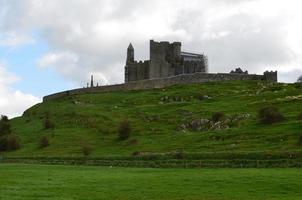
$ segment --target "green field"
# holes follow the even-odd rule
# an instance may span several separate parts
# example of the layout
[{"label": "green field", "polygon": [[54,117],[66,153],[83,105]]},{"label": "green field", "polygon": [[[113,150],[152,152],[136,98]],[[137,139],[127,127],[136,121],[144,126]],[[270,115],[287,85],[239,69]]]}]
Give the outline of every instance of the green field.
[{"label": "green field", "polygon": [[[123,156],[132,156],[133,152],[154,153],[166,153],[178,151],[189,153],[236,153],[263,152],[271,155],[286,152],[293,153],[302,152],[302,145],[298,143],[302,132],[302,124],[298,117],[302,110],[302,85],[295,84],[270,83],[255,81],[230,81],[228,82],[209,83],[186,85],[178,85],[162,89],[138,91],[119,91],[73,96],[44,102],[33,107],[26,111],[23,116],[11,120],[13,132],[20,138],[21,149],[14,152],[2,153],[3,156],[25,156],[74,157],[83,156],[82,145],[88,145],[93,148],[90,157]],[[214,112],[223,112],[227,117],[248,114],[248,118],[233,126],[220,130],[210,130],[196,131],[189,129],[181,129],[181,124],[187,124],[196,119],[210,119]],[[286,118],[283,122],[270,125],[260,124],[257,115],[258,110],[265,105],[273,105],[279,108]],[[120,122],[125,119],[129,119],[133,130],[129,139],[124,141],[117,140],[117,129]],[[52,130],[45,130],[42,125],[47,113],[56,127]],[[39,148],[39,140],[44,136],[48,137],[50,144],[47,148]]]},{"label": "green field", "polygon": [[22,165],[0,165],[0,200],[28,200],[43,199],[56,200],[97,199],[135,199],[139,200],[144,199],[169,199],[178,200],[182,199],[215,200],[275,200],[279,199],[288,200],[295,200],[302,199],[302,174],[300,169],[154,169],[122,168],[71,166]]}]

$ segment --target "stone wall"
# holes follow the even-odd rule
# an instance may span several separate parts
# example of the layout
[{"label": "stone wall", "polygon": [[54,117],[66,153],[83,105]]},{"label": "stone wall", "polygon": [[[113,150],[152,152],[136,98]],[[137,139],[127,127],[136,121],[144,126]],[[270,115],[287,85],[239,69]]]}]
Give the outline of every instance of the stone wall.
[{"label": "stone wall", "polygon": [[131,43],[129,45],[127,49],[127,56],[125,70],[125,83],[136,81],[148,79],[158,79],[167,77],[171,77],[182,74],[189,74],[199,72],[207,72],[207,58],[205,55],[186,52],[181,51],[181,42],[175,42],[171,43],[167,42],[156,42],[150,39],[150,60],[142,62],[140,60],[139,62],[134,59],[134,49]]},{"label": "stone wall", "polygon": [[235,74],[221,73],[216,74],[212,73],[203,73],[187,74],[183,74],[176,76],[167,78],[146,80],[131,82],[123,84],[112,85],[96,87],[75,89],[54,94],[43,97],[43,101],[64,97],[70,95],[87,94],[114,91],[140,90],[159,88],[165,87],[178,84],[185,84],[198,83],[218,81],[241,80],[257,80],[270,81],[277,82],[277,72],[265,72],[264,75]]},{"label": "stone wall", "polygon": [[149,79],[149,61],[143,61],[145,62],[140,61],[140,62],[135,61],[135,62],[127,64],[127,65],[125,68],[125,82],[137,81],[140,80]]}]

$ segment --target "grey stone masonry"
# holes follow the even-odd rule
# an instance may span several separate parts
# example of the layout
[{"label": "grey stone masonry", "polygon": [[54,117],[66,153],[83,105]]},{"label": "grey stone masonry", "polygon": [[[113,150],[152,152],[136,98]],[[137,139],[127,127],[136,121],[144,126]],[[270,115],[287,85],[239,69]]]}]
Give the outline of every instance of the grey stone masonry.
[{"label": "grey stone masonry", "polygon": [[199,72],[192,74],[182,74],[171,77],[146,80],[136,81],[132,81],[127,83],[121,84],[104,86],[85,88],[71,90],[58,93],[46,96],[43,99],[43,101],[54,99],[71,95],[88,94],[99,93],[113,91],[141,90],[158,88],[162,88],[173,85],[182,84],[187,84],[209,82],[221,81],[240,80],[253,80],[277,82],[277,72],[270,72],[266,71],[263,75],[249,74],[227,73],[207,73]]},{"label": "grey stone masonry", "polygon": [[91,76],[90,88],[87,82],[87,88],[76,89],[62,92],[43,97],[43,101],[49,100],[71,95],[95,93],[114,91],[140,90],[157,88],[161,88],[178,84],[184,84],[199,83],[215,81],[244,80],[257,80],[277,82],[277,71],[267,71],[262,75],[251,74],[238,68],[230,73],[208,73],[208,58],[203,54],[198,54],[181,51],[181,42],[175,42],[171,43],[167,42],[156,42],[150,39],[150,60],[142,61],[136,61],[135,58],[134,49],[131,43],[129,45],[127,49],[127,54],[125,70],[125,83],[122,84],[103,86],[94,87],[93,76]]},{"label": "grey stone masonry", "polygon": [[134,49],[131,43],[127,49],[127,56],[125,68],[125,83],[129,82],[143,80],[151,79],[164,78],[170,77],[182,74],[190,74],[200,72],[208,72],[208,66],[207,57],[202,54],[197,54],[186,52],[181,52],[181,42],[176,42],[170,43],[165,41],[161,42],[156,42],[150,39],[150,60],[144,61],[136,61],[134,58]]}]

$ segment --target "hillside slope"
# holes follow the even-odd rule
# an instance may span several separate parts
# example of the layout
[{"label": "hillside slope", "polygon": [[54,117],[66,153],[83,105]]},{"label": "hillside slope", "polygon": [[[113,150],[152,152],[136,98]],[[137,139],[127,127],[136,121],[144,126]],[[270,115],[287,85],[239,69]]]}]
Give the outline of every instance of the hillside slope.
[{"label": "hillside slope", "polygon": [[[91,157],[102,156],[129,156],[136,152],[147,152],[164,153],[176,151],[181,151],[190,153],[229,152],[300,152],[302,147],[299,143],[299,138],[302,133],[302,122],[297,117],[302,111],[302,88],[298,85],[292,84],[270,83],[254,81],[233,81],[227,82],[197,84],[187,85],[178,85],[162,89],[139,91],[127,91],[111,92],[73,96],[44,102],[34,106],[25,112],[22,117],[16,118],[11,121],[13,131],[21,140],[21,149],[14,152],[5,153],[6,156],[82,156],[82,145],[88,145],[92,147]],[[270,125],[262,125],[257,118],[257,113],[260,108],[271,104],[277,106],[286,118],[283,122]],[[200,126],[199,122],[205,119],[210,119],[214,112],[224,112],[227,120],[239,118],[236,123],[206,128]],[[117,129],[121,120],[129,119],[133,129],[130,138],[124,141],[117,140]],[[55,129],[44,129],[43,122],[46,114],[55,125]],[[39,148],[39,141],[44,135],[49,139],[50,145],[45,148]]]}]

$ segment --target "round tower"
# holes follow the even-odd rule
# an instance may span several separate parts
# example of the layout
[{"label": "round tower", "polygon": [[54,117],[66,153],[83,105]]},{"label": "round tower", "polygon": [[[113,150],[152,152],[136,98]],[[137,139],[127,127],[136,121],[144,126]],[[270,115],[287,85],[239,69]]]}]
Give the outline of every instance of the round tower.
[{"label": "round tower", "polygon": [[133,63],[134,61],[134,49],[131,43],[130,43],[127,49],[127,58],[126,63]]}]

